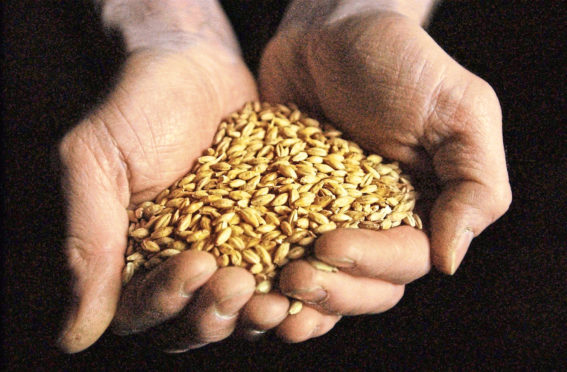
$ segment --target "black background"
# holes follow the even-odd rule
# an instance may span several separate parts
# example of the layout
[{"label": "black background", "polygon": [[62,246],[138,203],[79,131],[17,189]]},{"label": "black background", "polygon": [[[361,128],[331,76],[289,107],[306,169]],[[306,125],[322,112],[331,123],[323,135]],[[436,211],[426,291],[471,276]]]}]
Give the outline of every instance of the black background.
[{"label": "black background", "polygon": [[[565,369],[567,350],[566,283],[567,254],[566,219],[565,92],[566,64],[562,54],[567,14],[559,1],[446,1],[437,10],[428,31],[444,49],[463,65],[492,84],[501,101],[504,121],[504,135],[514,199],[510,211],[476,240],[459,271],[451,278],[435,272],[409,286],[399,306],[384,314],[343,319],[328,335],[297,345],[284,344],[270,336],[255,344],[232,338],[182,355],[167,355],[147,347],[140,339],[122,338],[107,333],[89,350],[74,356],[60,354],[53,344],[66,301],[68,276],[61,250],[64,222],[54,149],[64,132],[88,112],[110,89],[124,57],[118,36],[103,32],[95,8],[87,1],[65,0],[61,1],[4,1],[4,89],[3,139],[5,191],[3,209],[3,365],[9,370],[71,370],[151,370],[184,368],[192,370],[241,369],[280,370],[392,370],[501,369]],[[223,1],[239,35],[246,60],[255,70],[261,49],[275,29],[283,12],[282,1]]]}]

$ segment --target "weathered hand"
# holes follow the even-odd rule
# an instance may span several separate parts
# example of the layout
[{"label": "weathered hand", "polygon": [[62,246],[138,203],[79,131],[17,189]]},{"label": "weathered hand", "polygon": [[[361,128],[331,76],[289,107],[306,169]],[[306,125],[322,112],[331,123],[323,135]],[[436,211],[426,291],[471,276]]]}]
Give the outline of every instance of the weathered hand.
[{"label": "weathered hand", "polygon": [[[317,273],[306,263],[299,263],[283,268],[281,286],[296,297],[305,298],[305,289],[324,289],[315,308],[327,313],[354,314],[379,311],[389,308],[401,295],[401,288],[386,283],[405,283],[424,274],[428,269],[429,243],[432,263],[442,272],[453,274],[464,256],[473,237],[479,234],[506,211],[511,200],[501,132],[501,113],[496,95],[486,82],[467,71],[447,55],[418,24],[423,16],[402,14],[393,6],[385,10],[383,3],[404,3],[392,1],[372,2],[324,1],[316,7],[309,2],[297,1],[291,6],[278,32],[266,48],[260,68],[260,91],[263,99],[275,102],[293,102],[333,123],[368,150],[400,162],[406,170],[437,180],[441,189],[429,214],[430,244],[421,232],[406,228],[386,232],[336,231],[317,242],[316,253],[320,259],[342,267],[339,275]],[[281,329],[292,320],[285,321],[279,331],[291,340],[306,339],[298,336],[300,327]],[[328,324],[324,314],[318,313],[318,322]],[[395,271],[398,276],[384,276],[384,271]],[[382,296],[383,290],[391,295]]]},{"label": "weathered hand", "polygon": [[60,339],[60,345],[67,352],[81,351],[96,341],[112,322],[115,332],[124,334],[146,331],[169,335],[168,348],[186,349],[227,337],[235,326],[238,312],[254,293],[254,281],[251,274],[240,268],[219,269],[212,255],[204,252],[184,252],[174,257],[146,276],[135,277],[125,290],[121,291],[121,271],[123,267],[128,224],[126,208],[150,199],[189,170],[198,156],[209,146],[221,118],[242,106],[245,102],[256,98],[256,88],[252,77],[238,53],[238,47],[232,41],[206,34],[181,40],[178,33],[171,44],[144,45],[149,40],[126,34],[127,48],[131,52],[118,83],[106,101],[68,134],[59,147],[64,170],[64,189],[68,206],[68,235],[65,246],[74,279],[74,304]]},{"label": "weathered hand", "polygon": [[[315,254],[319,259],[338,267],[339,271],[334,273],[318,270],[303,260],[293,261],[283,268],[280,278],[280,290],[289,296],[302,300],[305,304],[298,314],[285,317],[287,308],[284,304],[285,298],[279,294],[257,295],[246,304],[242,317],[243,323],[247,321],[262,330],[274,328],[279,336],[289,342],[298,342],[322,335],[330,330],[343,315],[373,314],[386,311],[396,305],[403,295],[406,284],[426,274],[430,268],[428,239],[425,234],[406,225],[379,234],[369,230],[341,229],[327,233],[317,240],[315,246]],[[257,314],[262,314],[262,319],[256,318]]]}]

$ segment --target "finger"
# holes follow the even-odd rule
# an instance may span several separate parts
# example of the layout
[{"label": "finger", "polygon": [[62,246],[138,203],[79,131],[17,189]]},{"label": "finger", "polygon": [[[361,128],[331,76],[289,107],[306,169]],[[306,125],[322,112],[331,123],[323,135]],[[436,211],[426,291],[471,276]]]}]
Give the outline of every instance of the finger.
[{"label": "finger", "polygon": [[278,293],[273,292],[265,294],[255,294],[246,305],[243,310],[241,315],[240,324],[243,330],[244,337],[255,337],[256,335],[276,327],[286,318],[290,304],[288,299],[284,296]]},{"label": "finger", "polygon": [[466,253],[472,239],[483,231],[489,225],[505,213],[511,203],[511,193],[506,166],[502,135],[501,113],[497,97],[491,87],[479,78],[467,73],[468,83],[463,83],[455,78],[448,81],[459,81],[458,85],[441,88],[428,126],[430,131],[427,135],[432,140],[427,144],[428,151],[432,154],[436,173],[443,183],[443,191],[435,203],[431,215],[431,237],[432,259],[436,267],[443,272],[453,274],[457,269]]},{"label": "finger", "polygon": [[288,316],[276,329],[276,334],[286,342],[295,343],[302,342],[314,337],[318,337],[330,331],[341,318],[339,315],[333,315],[323,314],[309,306],[303,306],[302,310],[297,314]]},{"label": "finger", "polygon": [[171,258],[144,276],[140,276],[132,280],[125,289],[120,301],[118,310],[113,323],[113,331],[118,334],[123,335],[145,331],[149,328],[173,318],[179,314],[191,299],[195,291],[208,281],[215,272],[217,268],[216,262],[210,253],[199,251],[185,251]]},{"label": "finger", "polygon": [[316,269],[306,261],[300,260],[288,264],[282,271],[280,279],[280,287],[283,293],[291,297],[299,299],[313,306],[318,310],[333,314],[351,315],[372,314],[384,312],[395,306],[403,296],[404,286],[377,279],[357,277],[341,272],[328,272]]},{"label": "finger", "polygon": [[376,231],[361,229],[338,229],[322,235],[315,243],[315,255],[321,260],[335,266],[339,267],[341,271],[359,277],[377,278],[394,283],[406,284],[426,274],[430,269],[430,255],[428,238],[424,232],[408,226],[402,226],[383,231]]},{"label": "finger", "polygon": [[156,328],[155,341],[170,352],[186,350],[202,346],[209,343],[219,341],[229,336],[233,331],[237,323],[239,312],[253,294],[255,289],[255,282],[253,276],[244,269],[236,267],[227,267],[216,271],[206,284],[201,289],[195,299],[188,304],[183,312],[176,319]]},{"label": "finger", "polygon": [[127,191],[121,197],[117,183],[121,182],[128,187],[115,147],[111,144],[102,141],[98,127],[83,124],[74,129],[60,144],[60,154],[64,171],[63,178],[63,186],[67,204],[67,236],[65,247],[73,280],[73,301],[58,341],[59,346],[66,352],[72,353],[84,350],[96,341],[108,327],[115,313],[121,290],[121,272],[124,260],[128,222],[125,206],[127,202]]}]

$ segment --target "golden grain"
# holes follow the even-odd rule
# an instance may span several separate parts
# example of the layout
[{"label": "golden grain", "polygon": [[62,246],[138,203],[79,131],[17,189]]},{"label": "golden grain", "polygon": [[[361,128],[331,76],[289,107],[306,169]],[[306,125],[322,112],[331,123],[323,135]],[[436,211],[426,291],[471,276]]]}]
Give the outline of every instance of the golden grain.
[{"label": "golden grain", "polygon": [[303,303],[301,301],[295,300],[291,303],[291,304],[288,311],[288,314],[293,315],[297,314],[301,311],[303,307]]},{"label": "golden grain", "polygon": [[[274,105],[252,101],[222,121],[213,139],[213,147],[206,150],[189,173],[176,181],[171,187],[160,192],[153,201],[142,202],[127,212],[130,223],[122,280],[125,285],[141,267],[150,270],[165,260],[187,249],[206,251],[214,255],[219,266],[242,266],[255,275],[258,293],[270,293],[277,271],[291,260],[305,257],[317,269],[332,272],[337,269],[312,257],[312,245],[319,235],[340,227],[386,230],[403,224],[423,229],[421,218],[413,212],[417,195],[407,177],[402,175],[398,163],[384,163],[383,158],[375,154],[365,155],[357,144],[340,137],[342,133],[325,124],[325,131],[317,120],[305,116],[296,106]],[[298,313],[303,303],[296,301],[290,306],[290,313]]]},{"label": "golden grain", "polygon": [[328,264],[313,257],[308,257],[307,260],[314,268],[321,271],[330,272],[338,272],[338,268],[334,266]]},{"label": "golden grain", "polygon": [[255,291],[258,293],[265,294],[270,292],[272,288],[272,282],[269,280],[264,280],[257,284]]}]

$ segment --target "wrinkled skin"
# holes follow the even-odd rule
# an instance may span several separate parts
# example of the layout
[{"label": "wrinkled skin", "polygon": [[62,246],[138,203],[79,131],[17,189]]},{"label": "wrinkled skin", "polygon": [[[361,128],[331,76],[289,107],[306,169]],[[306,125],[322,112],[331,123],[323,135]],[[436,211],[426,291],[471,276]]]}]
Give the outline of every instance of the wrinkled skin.
[{"label": "wrinkled skin", "polygon": [[[393,12],[369,11],[327,22],[294,22],[293,16],[267,46],[260,69],[260,91],[264,99],[275,102],[298,102],[301,107],[329,120],[368,150],[400,162],[406,170],[440,185],[440,193],[422,196],[432,199],[432,205],[426,212],[431,239],[424,239],[421,232],[405,228],[404,232],[337,231],[333,233],[334,239],[320,239],[316,252],[319,258],[330,263],[350,262],[350,268],[341,269],[345,279],[340,282],[334,276],[317,273],[307,265],[298,263],[284,268],[280,285],[286,289],[324,288],[328,291],[317,306],[330,313],[355,314],[374,312],[383,299],[372,285],[377,277],[386,283],[404,284],[424,274],[427,261],[422,253],[431,251],[431,261],[442,272],[453,274],[461,262],[473,237],[479,234],[506,211],[511,201],[511,193],[506,168],[502,137],[500,105],[494,91],[486,82],[464,69],[446,54],[414,20]],[[384,277],[379,261],[367,266],[367,256],[388,246],[397,246],[400,260],[404,260],[403,269],[414,274],[401,279],[403,270],[399,267],[395,277]],[[397,265],[391,261],[389,268],[394,269]],[[349,293],[348,286],[358,289]]]},{"label": "wrinkled skin", "polygon": [[[139,332],[175,316],[188,304],[202,317],[198,324],[208,324],[199,331],[203,336],[196,340],[187,340],[187,346],[226,337],[225,332],[230,332],[235,319],[221,318],[209,326],[205,315],[217,312],[231,315],[249,299],[254,289],[253,277],[243,269],[218,270],[214,259],[204,252],[187,252],[179,255],[145,278],[137,278],[124,291],[122,299],[136,299],[118,303],[128,224],[126,208],[152,198],[189,170],[198,156],[209,146],[221,118],[257,97],[254,80],[238,55],[220,45],[199,43],[179,52],[146,49],[134,52],[128,59],[119,83],[106,101],[64,138],[60,146],[61,159],[65,168],[64,187],[68,203],[68,237],[66,247],[75,281],[74,288],[76,303],[60,342],[62,347],[69,352],[79,351],[91,345],[104,331],[114,318],[118,333]],[[215,301],[234,294],[238,296],[215,306]],[[194,292],[202,285],[206,288],[194,296]]]},{"label": "wrinkled skin", "polygon": [[479,234],[506,211],[511,200],[502,140],[501,113],[496,95],[488,84],[456,63],[414,21],[395,13],[370,12],[337,21],[314,30],[289,27],[271,42],[265,53],[260,74],[260,86],[263,97],[269,101],[301,101],[304,107],[325,117],[366,148],[390,159],[400,161],[407,170],[434,178],[443,188],[431,211],[430,220],[432,260],[442,272],[454,273],[469,244],[458,244],[461,237],[466,241]]},{"label": "wrinkled skin", "polygon": [[[60,339],[61,348],[70,353],[88,348],[111,325],[116,334],[145,333],[170,352],[179,352],[226,338],[239,326],[241,333],[252,338],[271,328],[285,341],[298,342],[327,333],[342,316],[385,312],[401,299],[406,284],[428,273],[431,259],[442,271],[453,272],[467,249],[455,250],[460,232],[469,231],[476,235],[505,211],[510,199],[503,154],[498,102],[489,86],[457,65],[417,26],[391,13],[374,14],[329,25],[315,33],[283,32],[275,36],[264,54],[260,75],[262,97],[273,102],[292,101],[331,120],[370,150],[403,162],[414,169],[434,174],[445,187],[431,213],[431,246],[425,233],[406,226],[383,232],[344,230],[332,231],[318,240],[314,249],[318,258],[342,268],[334,274],[317,271],[301,260],[285,267],[280,284],[283,292],[309,303],[298,315],[288,316],[289,299],[279,294],[255,295],[252,275],[240,268],[219,268],[208,253],[187,251],[172,258],[145,276],[137,275],[122,291],[121,282],[128,222],[125,208],[149,199],[187,172],[209,143],[221,118],[257,97],[254,81],[237,52],[215,41],[192,44],[181,49],[137,48],[128,58],[121,79],[108,99],[64,138],[59,149],[65,171],[63,181],[68,207],[68,237],[65,245],[74,279],[74,303]],[[167,346],[159,341],[167,337]]]}]

